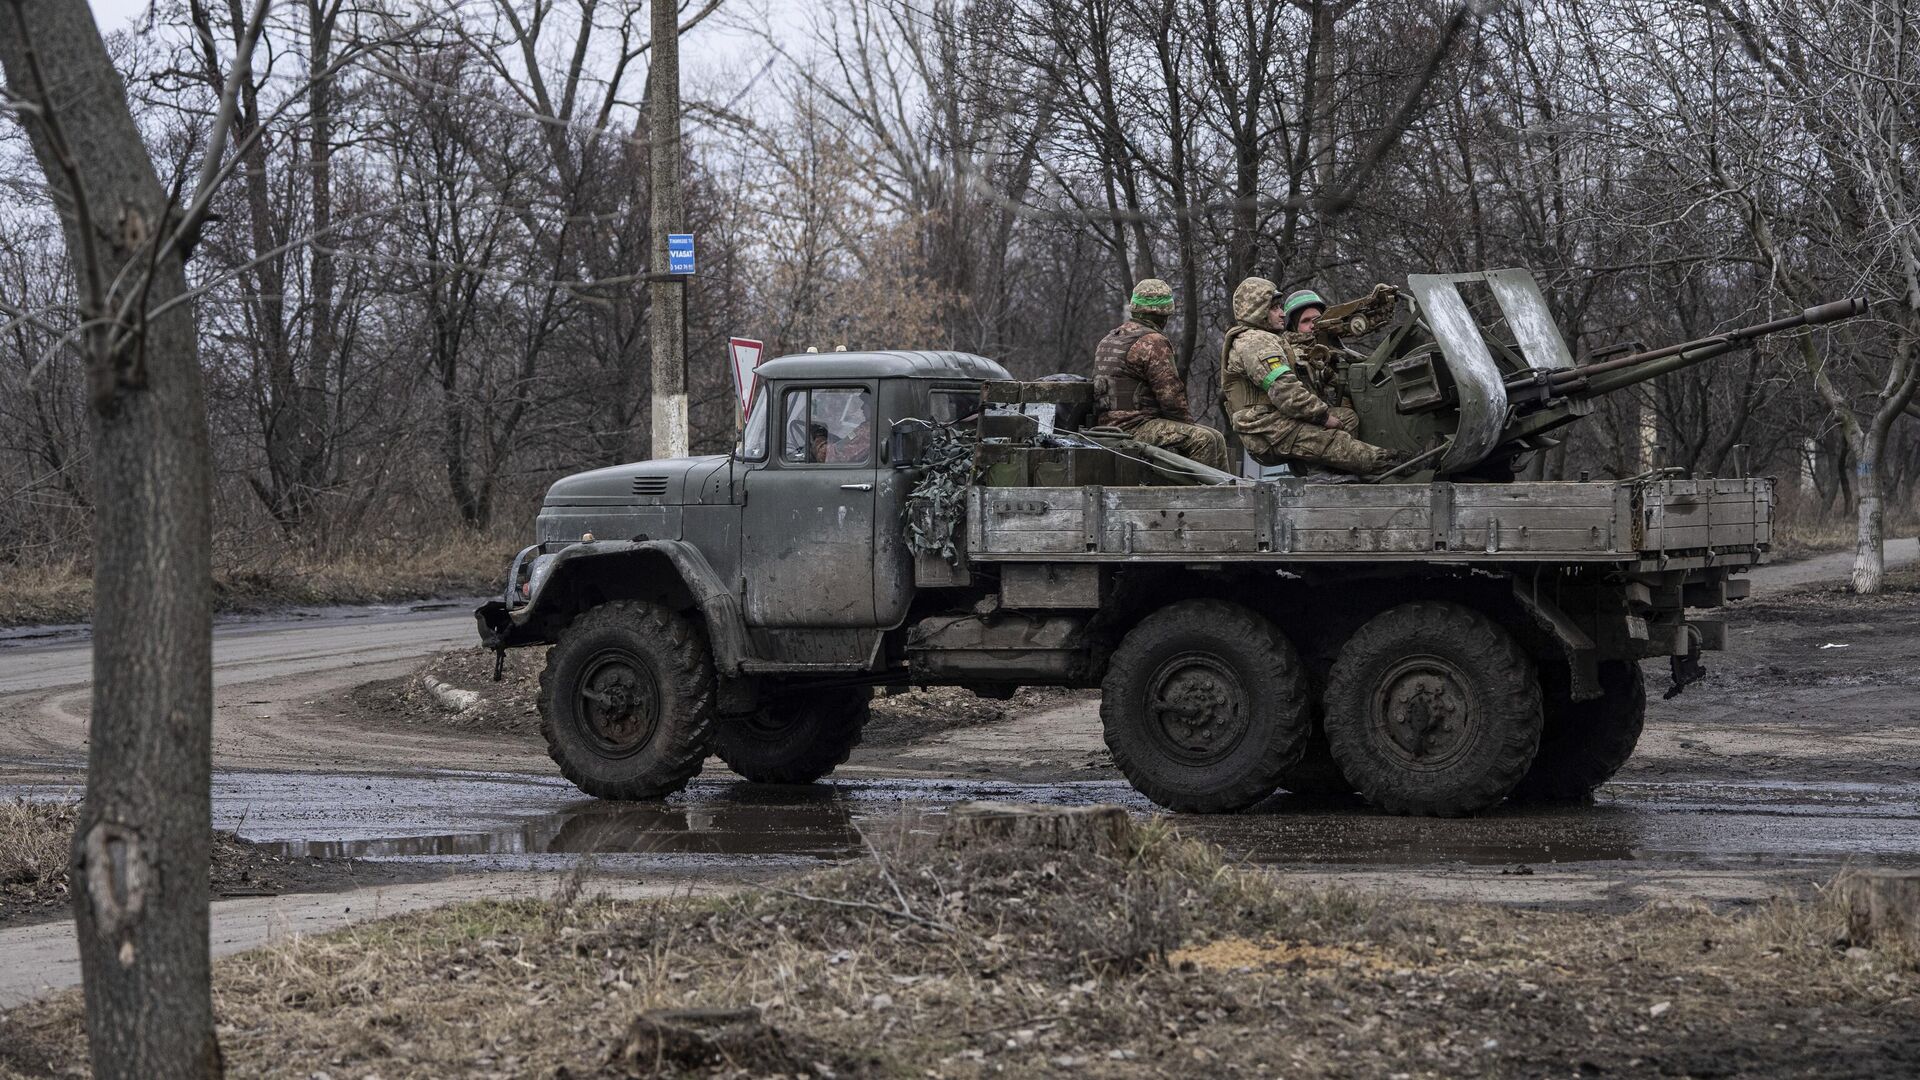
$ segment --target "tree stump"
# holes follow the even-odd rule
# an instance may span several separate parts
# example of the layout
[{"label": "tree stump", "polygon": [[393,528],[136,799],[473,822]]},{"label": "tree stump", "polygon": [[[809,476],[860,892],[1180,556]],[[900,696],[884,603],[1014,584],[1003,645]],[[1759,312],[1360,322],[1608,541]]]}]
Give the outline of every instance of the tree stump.
[{"label": "tree stump", "polygon": [[1849,939],[1856,944],[1903,944],[1910,950],[1920,953],[1920,871],[1854,871],[1842,876],[1834,885],[1847,912]]},{"label": "tree stump", "polygon": [[1138,849],[1138,833],[1125,808],[1109,805],[1067,807],[982,801],[956,805],[949,811],[941,841],[954,847],[1005,847],[1010,846],[1083,851],[1112,856],[1128,856]]}]

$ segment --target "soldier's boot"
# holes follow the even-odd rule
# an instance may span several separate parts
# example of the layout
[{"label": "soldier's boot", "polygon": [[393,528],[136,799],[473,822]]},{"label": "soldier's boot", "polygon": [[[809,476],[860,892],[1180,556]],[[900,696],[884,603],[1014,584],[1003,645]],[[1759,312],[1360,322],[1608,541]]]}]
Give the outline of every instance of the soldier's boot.
[{"label": "soldier's boot", "polygon": [[1128,433],[1143,442],[1160,447],[1215,469],[1226,471],[1227,465],[1225,437],[1214,429],[1203,425],[1153,418],[1142,422]]}]

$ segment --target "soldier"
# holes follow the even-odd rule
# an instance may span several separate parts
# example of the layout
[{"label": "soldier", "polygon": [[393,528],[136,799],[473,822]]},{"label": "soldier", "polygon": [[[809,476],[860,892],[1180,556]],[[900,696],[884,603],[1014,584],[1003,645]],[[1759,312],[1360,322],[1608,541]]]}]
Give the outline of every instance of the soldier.
[{"label": "soldier", "polygon": [[1330,343],[1321,340],[1316,328],[1327,307],[1325,300],[1314,290],[1302,289],[1288,295],[1283,305],[1284,332],[1279,335],[1283,343],[1291,347],[1296,358],[1295,373],[1311,390],[1329,406],[1329,427],[1357,435],[1358,417],[1344,388],[1337,382],[1337,366]]},{"label": "soldier", "polygon": [[1215,469],[1227,469],[1225,440],[1220,432],[1192,421],[1183,381],[1174,364],[1171,343],[1163,331],[1174,304],[1171,287],[1161,279],[1145,279],[1135,286],[1129,304],[1130,317],[1101,340],[1094,355],[1096,423],[1121,429],[1137,440],[1168,450]]},{"label": "soldier", "polygon": [[[1368,474],[1384,470],[1400,458],[1396,452],[1360,441],[1346,428],[1357,420],[1350,409],[1335,409],[1339,401],[1326,395],[1335,392],[1330,371],[1319,370],[1320,364],[1302,360],[1300,348],[1272,331],[1288,326],[1288,310],[1271,281],[1255,277],[1241,281],[1234,294],[1233,307],[1236,323],[1227,333],[1222,362],[1222,396],[1233,427],[1254,460],[1264,465],[1287,464],[1304,473],[1331,471],[1349,474]],[[1316,294],[1308,293],[1293,309],[1294,314],[1313,308],[1326,309]]]}]

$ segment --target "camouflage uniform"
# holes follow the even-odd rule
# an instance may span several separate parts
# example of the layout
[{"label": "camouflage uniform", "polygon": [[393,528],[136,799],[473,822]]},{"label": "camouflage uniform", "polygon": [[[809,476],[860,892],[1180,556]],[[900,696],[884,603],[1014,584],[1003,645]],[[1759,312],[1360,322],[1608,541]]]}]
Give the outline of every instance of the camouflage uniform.
[{"label": "camouflage uniform", "polygon": [[1125,430],[1132,437],[1219,470],[1227,467],[1225,440],[1219,431],[1193,422],[1183,380],[1174,363],[1171,343],[1162,331],[1173,302],[1171,287],[1159,279],[1146,279],[1136,286],[1130,302],[1130,317],[1100,341],[1095,354],[1096,424]]},{"label": "camouflage uniform", "polygon": [[[1291,343],[1269,329],[1269,310],[1278,287],[1264,278],[1248,278],[1237,287],[1232,304],[1236,323],[1228,332],[1222,359],[1222,394],[1233,428],[1254,460],[1264,465],[1287,464],[1307,474],[1322,469],[1362,474],[1381,471],[1398,458],[1394,452],[1361,441],[1350,434],[1358,420],[1337,386],[1330,356],[1303,356],[1297,342]],[[1330,415],[1340,426],[1326,427]]]}]

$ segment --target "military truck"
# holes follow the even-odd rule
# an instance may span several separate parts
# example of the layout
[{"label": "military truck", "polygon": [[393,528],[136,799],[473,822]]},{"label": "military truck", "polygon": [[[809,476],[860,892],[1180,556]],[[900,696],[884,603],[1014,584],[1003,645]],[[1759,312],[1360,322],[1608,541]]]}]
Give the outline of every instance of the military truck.
[{"label": "military truck", "polygon": [[[763,363],[744,433],[732,454],[603,467],[558,481],[546,494],[534,542],[512,561],[505,596],[478,609],[482,642],[495,649],[552,643],[538,695],[545,739],[560,770],[588,795],[653,800],[681,789],[713,754],[750,782],[804,784],[829,774],[857,745],[875,688],[953,684],[998,697],[1030,684],[1100,689],[1103,733],[1119,771],[1151,801],[1181,812],[1237,812],[1277,791],[1355,791],[1386,811],[1435,815],[1475,814],[1507,798],[1583,799],[1627,761],[1643,726],[1645,658],[1670,661],[1670,694],[1700,675],[1700,654],[1724,646],[1723,607],[1747,594],[1742,571],[1763,560],[1771,541],[1773,482],[1751,477],[1691,478],[1670,469],[1610,480],[1514,481],[1515,457],[1541,448],[1543,411],[1576,414],[1577,401],[1549,391],[1571,358],[1530,275],[1503,270],[1483,276],[1498,287],[1482,313],[1446,295],[1473,285],[1471,274],[1415,281],[1411,306],[1376,355],[1352,353],[1349,373],[1380,429],[1425,417],[1420,482],[1319,484],[1296,476],[1252,483],[1089,427],[1092,400],[1085,382],[1016,382],[993,360],[958,352],[858,352],[788,356]],[[1527,409],[1493,397],[1514,382],[1544,387]]]}]

